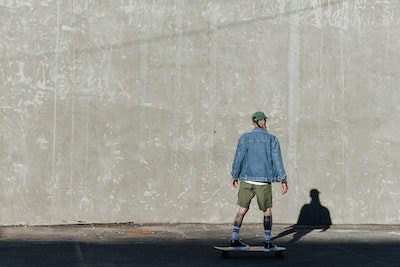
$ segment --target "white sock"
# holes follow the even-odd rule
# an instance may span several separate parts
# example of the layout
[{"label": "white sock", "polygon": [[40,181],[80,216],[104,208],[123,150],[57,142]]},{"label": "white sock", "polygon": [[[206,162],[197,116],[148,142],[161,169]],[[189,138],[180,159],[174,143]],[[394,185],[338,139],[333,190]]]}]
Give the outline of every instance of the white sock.
[{"label": "white sock", "polygon": [[270,242],[271,238],[271,230],[265,230],[265,242]]},{"label": "white sock", "polygon": [[240,228],[239,226],[235,225],[233,229],[232,236],[232,240],[238,240],[238,239]]}]

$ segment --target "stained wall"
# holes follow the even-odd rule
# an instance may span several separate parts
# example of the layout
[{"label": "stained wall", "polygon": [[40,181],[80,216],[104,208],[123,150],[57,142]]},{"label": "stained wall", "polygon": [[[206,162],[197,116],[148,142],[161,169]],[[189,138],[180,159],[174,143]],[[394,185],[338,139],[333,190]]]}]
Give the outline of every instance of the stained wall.
[{"label": "stained wall", "polygon": [[[320,204],[328,209],[334,224],[398,224],[400,220],[400,169],[399,165],[400,145],[400,104],[399,75],[400,5],[398,1],[341,0],[263,1],[132,1],[60,1],[3,1],[0,7],[0,224],[47,224],[109,222],[135,222],[139,223],[190,222],[219,223],[231,222],[236,212],[237,191],[229,186],[231,165],[237,141],[241,134],[252,129],[250,114],[261,109],[270,117],[267,129],[279,138],[289,183],[289,193],[282,197],[279,185],[274,185],[274,222],[296,223],[302,206],[310,202],[310,189],[319,189]],[[261,222],[262,218],[255,201],[244,222]]]}]

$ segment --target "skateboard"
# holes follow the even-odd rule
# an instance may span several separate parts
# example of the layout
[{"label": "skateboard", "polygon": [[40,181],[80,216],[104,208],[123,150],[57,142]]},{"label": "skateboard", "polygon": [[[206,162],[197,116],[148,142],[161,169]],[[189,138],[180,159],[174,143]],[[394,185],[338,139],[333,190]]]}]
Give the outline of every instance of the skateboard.
[{"label": "skateboard", "polygon": [[224,258],[228,258],[230,254],[228,253],[233,252],[258,252],[271,253],[275,253],[275,256],[278,258],[283,258],[284,256],[283,252],[287,249],[284,247],[276,247],[272,249],[269,251],[264,251],[264,247],[262,246],[250,246],[248,249],[244,250],[239,250],[229,247],[214,246],[214,248],[222,252],[222,257]]}]

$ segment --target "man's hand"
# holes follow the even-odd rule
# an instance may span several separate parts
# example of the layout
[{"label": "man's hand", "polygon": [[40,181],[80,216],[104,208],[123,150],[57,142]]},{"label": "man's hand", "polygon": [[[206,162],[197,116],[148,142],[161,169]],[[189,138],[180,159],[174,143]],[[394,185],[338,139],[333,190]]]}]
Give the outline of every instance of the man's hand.
[{"label": "man's hand", "polygon": [[283,194],[287,193],[288,189],[287,182],[283,182],[285,183],[282,183],[282,194]]},{"label": "man's hand", "polygon": [[235,188],[237,188],[238,180],[232,180],[231,185]]}]

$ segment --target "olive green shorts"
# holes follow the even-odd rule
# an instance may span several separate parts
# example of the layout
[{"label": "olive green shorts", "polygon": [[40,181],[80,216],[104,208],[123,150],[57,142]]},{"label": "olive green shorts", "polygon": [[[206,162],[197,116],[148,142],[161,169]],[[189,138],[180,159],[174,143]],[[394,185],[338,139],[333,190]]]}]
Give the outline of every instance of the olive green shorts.
[{"label": "olive green shorts", "polygon": [[256,195],[259,209],[265,212],[267,209],[272,207],[272,190],[271,183],[267,183],[266,185],[255,185],[244,182],[240,182],[238,196],[238,200],[237,204],[241,207],[245,208],[249,208],[252,198]]}]

